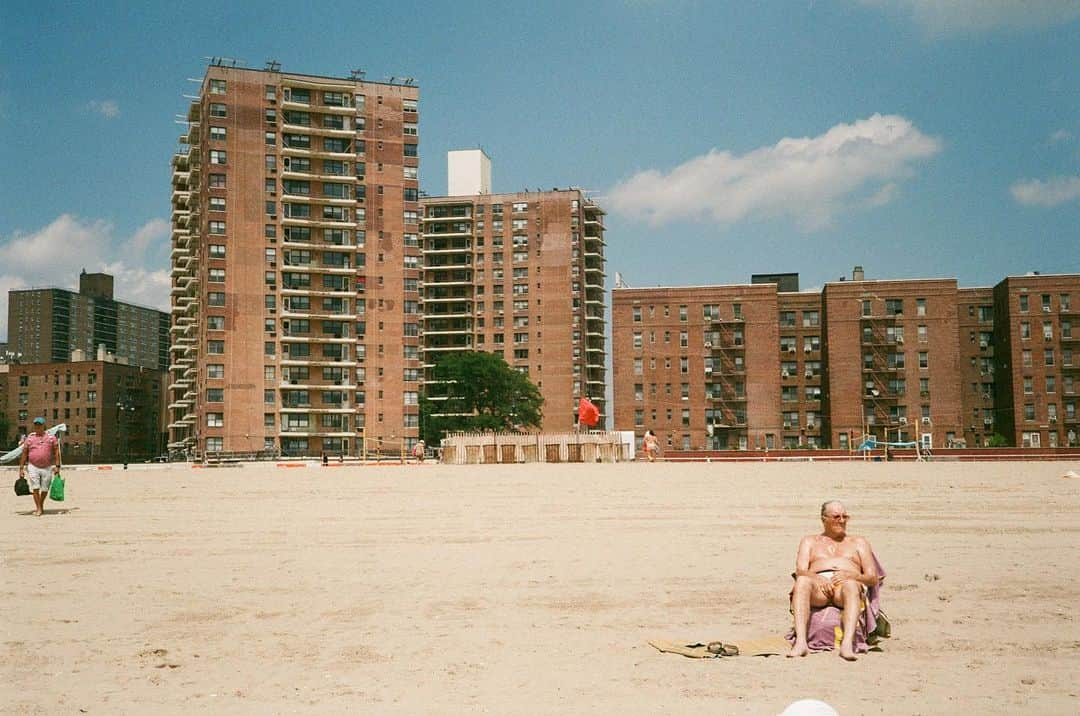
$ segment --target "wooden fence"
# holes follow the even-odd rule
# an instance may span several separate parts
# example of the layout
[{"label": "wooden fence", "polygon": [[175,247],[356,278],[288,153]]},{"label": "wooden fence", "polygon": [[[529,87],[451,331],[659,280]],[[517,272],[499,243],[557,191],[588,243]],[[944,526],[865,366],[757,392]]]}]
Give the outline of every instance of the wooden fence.
[{"label": "wooden fence", "polygon": [[441,461],[446,464],[504,464],[545,462],[549,463],[584,462],[618,462],[629,459],[633,447],[622,442],[623,436],[617,432],[517,433],[500,432],[483,432],[479,433],[452,433],[443,438],[441,445]]}]

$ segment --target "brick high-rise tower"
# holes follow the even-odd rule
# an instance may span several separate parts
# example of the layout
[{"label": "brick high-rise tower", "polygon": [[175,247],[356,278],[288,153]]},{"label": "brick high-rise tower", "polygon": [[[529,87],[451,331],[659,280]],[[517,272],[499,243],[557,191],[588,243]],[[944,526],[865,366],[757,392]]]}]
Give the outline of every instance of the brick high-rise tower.
[{"label": "brick high-rise tower", "polygon": [[368,450],[407,448],[418,434],[418,405],[419,341],[418,89],[410,84],[388,84],[281,72],[230,67],[214,61],[186,115],[189,127],[173,160],[172,343],[170,355],[169,446],[206,452],[252,452],[268,448],[295,455],[359,454],[366,439]]}]

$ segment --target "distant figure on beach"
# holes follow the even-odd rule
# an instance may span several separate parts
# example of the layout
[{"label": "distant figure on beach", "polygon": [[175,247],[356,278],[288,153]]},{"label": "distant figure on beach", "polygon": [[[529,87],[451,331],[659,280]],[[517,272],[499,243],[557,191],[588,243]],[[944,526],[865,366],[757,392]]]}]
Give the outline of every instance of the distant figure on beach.
[{"label": "distant figure on beach", "polygon": [[823,607],[831,604],[843,609],[843,634],[838,655],[849,661],[855,661],[854,639],[857,622],[861,615],[860,602],[868,588],[878,584],[879,580],[870,544],[865,538],[847,534],[847,524],[850,517],[840,501],[828,501],[821,506],[822,533],[803,537],[799,544],[796,561],[795,583],[792,595],[792,608],[794,619],[795,642],[788,657],[806,656],[810,650],[807,641],[811,607]]},{"label": "distant figure on beach", "polygon": [[59,473],[60,465],[60,452],[58,438],[45,432],[45,417],[36,417],[33,421],[34,432],[26,436],[22,443],[23,449],[20,458],[19,477],[26,476],[35,502],[34,516],[42,516],[44,503],[48,496],[53,476]]},{"label": "distant figure on beach", "polygon": [[417,441],[412,450],[412,454],[418,463],[423,463],[425,456],[425,443],[422,439]]},{"label": "distant figure on beach", "polygon": [[643,440],[643,449],[649,462],[654,462],[659,453],[659,442],[657,437],[653,431],[650,429],[646,431]]}]

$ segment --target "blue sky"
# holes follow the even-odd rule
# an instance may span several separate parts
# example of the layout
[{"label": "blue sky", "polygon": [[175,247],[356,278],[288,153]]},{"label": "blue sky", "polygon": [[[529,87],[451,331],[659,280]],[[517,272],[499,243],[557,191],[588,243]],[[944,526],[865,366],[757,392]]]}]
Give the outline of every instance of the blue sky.
[{"label": "blue sky", "polygon": [[812,0],[755,3],[684,0],[579,0],[575,2],[398,2],[312,2],[300,13],[280,3],[7,3],[0,14],[0,292],[0,336],[6,335],[6,291],[24,286],[75,286],[79,268],[114,272],[121,299],[165,308],[168,291],[169,160],[182,127],[174,123],[210,55],[236,57],[252,68],[276,58],[286,71],[338,75],[360,66],[370,79],[413,76],[421,90],[421,185],[433,196],[446,192],[445,151],[482,145],[493,158],[495,191],[575,185],[591,190],[608,210],[609,286],[618,270],[632,286],[745,282],[753,272],[799,271],[804,288],[814,288],[863,264],[869,278],[955,276],[964,285],[990,285],[1007,273],[1080,271],[1080,0]]}]

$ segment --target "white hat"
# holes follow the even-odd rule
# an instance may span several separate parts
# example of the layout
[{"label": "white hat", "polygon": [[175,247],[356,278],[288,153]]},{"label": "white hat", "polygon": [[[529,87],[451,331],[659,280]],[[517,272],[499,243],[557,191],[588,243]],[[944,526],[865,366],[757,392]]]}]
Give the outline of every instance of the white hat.
[{"label": "white hat", "polygon": [[780,716],[839,716],[838,712],[828,704],[822,701],[813,699],[805,699],[794,702],[788,706],[781,712]]}]

